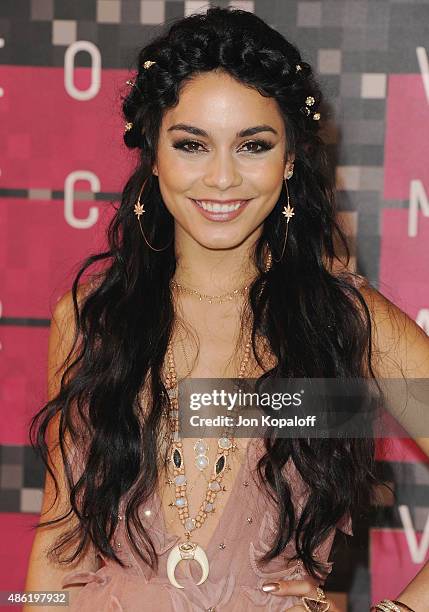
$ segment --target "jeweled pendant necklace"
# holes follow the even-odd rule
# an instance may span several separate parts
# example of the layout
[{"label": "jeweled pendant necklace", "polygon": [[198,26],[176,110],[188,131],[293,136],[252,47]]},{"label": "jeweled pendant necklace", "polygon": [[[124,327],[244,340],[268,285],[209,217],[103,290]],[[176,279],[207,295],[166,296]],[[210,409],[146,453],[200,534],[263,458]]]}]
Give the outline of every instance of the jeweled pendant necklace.
[{"label": "jeweled pendant necklace", "polygon": [[[233,433],[234,427],[224,429],[223,434],[218,440],[218,448],[212,473],[208,482],[205,496],[195,517],[190,517],[187,495],[187,478],[185,472],[183,449],[182,441],[178,433],[178,425],[179,421],[178,412],[178,384],[172,345],[170,340],[167,351],[168,374],[167,379],[168,393],[170,401],[170,425],[173,433],[172,438],[172,448],[170,458],[170,462],[173,472],[176,495],[175,506],[185,530],[186,541],[179,542],[170,552],[167,561],[167,574],[171,584],[178,588],[185,588],[177,582],[175,575],[175,568],[182,559],[194,559],[201,565],[202,575],[197,585],[202,584],[207,578],[209,574],[209,563],[205,550],[197,543],[191,540],[191,532],[201,527],[209,514],[213,513],[217,494],[222,489],[221,484],[225,473],[229,466],[228,461],[228,456],[236,447]],[[251,343],[251,338],[249,334],[240,368],[238,378],[244,378],[250,357]],[[232,422],[235,422],[235,414]]]},{"label": "jeweled pendant necklace", "polygon": [[[194,446],[195,458],[195,465],[201,472],[207,469],[209,465],[209,461],[208,454],[209,447],[205,440],[200,439],[197,440]],[[180,343],[185,361],[186,367],[186,377],[190,375],[192,369],[189,364],[188,357],[184,344],[182,335],[179,336]]]}]

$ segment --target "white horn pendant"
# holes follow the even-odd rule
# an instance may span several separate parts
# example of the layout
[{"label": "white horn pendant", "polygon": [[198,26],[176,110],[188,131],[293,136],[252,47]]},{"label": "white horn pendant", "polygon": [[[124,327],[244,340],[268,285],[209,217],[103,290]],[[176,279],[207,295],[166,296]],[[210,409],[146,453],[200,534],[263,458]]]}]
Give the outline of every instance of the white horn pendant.
[{"label": "white horn pendant", "polygon": [[175,546],[170,552],[167,561],[167,571],[168,577],[172,585],[178,588],[185,588],[177,582],[175,575],[175,569],[178,563],[183,559],[193,559],[197,561],[201,567],[202,571],[202,575],[200,581],[196,584],[198,585],[202,584],[207,578],[209,573],[209,563],[205,551],[198,544],[191,542],[183,542]]}]

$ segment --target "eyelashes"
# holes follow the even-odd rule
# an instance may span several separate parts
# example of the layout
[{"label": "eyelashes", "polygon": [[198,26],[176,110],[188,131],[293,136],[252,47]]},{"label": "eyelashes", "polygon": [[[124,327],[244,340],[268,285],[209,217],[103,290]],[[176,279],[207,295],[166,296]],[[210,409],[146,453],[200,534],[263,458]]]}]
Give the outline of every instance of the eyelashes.
[{"label": "eyelashes", "polygon": [[[249,149],[247,152],[254,154],[262,153],[269,150],[275,146],[273,144],[263,139],[258,139],[256,140],[248,141],[241,146],[245,147],[251,145],[260,147],[260,149],[251,151]],[[187,139],[183,139],[173,143],[173,148],[184,151],[191,154],[199,153],[200,151],[197,149],[190,149],[186,147],[194,145],[198,146],[204,146],[197,141]]]}]

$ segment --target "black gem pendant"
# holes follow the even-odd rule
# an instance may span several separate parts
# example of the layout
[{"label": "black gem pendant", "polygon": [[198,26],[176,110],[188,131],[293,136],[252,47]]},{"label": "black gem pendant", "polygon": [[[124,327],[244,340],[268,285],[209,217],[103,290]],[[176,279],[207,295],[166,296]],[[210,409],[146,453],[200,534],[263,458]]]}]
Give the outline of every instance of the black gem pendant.
[{"label": "black gem pendant", "polygon": [[182,462],[181,454],[178,449],[175,449],[173,455],[173,461],[176,468],[180,469]]},{"label": "black gem pendant", "polygon": [[217,461],[215,466],[215,470],[217,475],[221,473],[225,466],[225,456],[223,455],[221,455]]}]

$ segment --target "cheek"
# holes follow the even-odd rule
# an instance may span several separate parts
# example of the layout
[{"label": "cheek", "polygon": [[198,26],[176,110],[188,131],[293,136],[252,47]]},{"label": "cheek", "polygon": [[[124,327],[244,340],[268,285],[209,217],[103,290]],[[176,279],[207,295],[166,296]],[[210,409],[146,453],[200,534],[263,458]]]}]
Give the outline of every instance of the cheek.
[{"label": "cheek", "polygon": [[265,179],[264,182],[259,185],[259,190],[261,202],[263,202],[263,207],[265,216],[268,216],[279,200],[279,198],[286,201],[286,194],[281,195],[284,187],[284,178],[283,173],[274,177],[269,181]]},{"label": "cheek", "polygon": [[284,180],[283,170],[284,171],[283,166],[272,165],[272,166],[266,168],[266,170],[259,178],[257,185],[258,190],[263,206],[265,216],[268,215],[276,204],[282,191]]},{"label": "cheek", "polygon": [[191,163],[180,156],[169,153],[162,158],[159,165],[159,181],[170,194],[180,194],[189,189],[192,185],[202,174],[201,164]]},{"label": "cheek", "polygon": [[261,165],[257,174],[257,180],[260,193],[268,195],[273,193],[274,191],[279,190],[280,191],[283,179],[284,166],[282,164],[274,162],[274,163],[261,164]]},{"label": "cheek", "polygon": [[175,219],[183,224],[189,216],[190,210],[187,205],[186,196],[190,189],[190,182],[181,173],[180,175],[175,168],[175,171],[166,172],[165,170],[161,174],[161,180],[159,180],[159,187],[162,199],[168,211]]},{"label": "cheek", "polygon": [[160,162],[158,168],[158,179],[160,191],[165,203],[168,207],[170,201],[174,200],[174,197],[186,190],[188,182],[186,172],[181,169],[173,159],[169,161],[164,157]]}]

